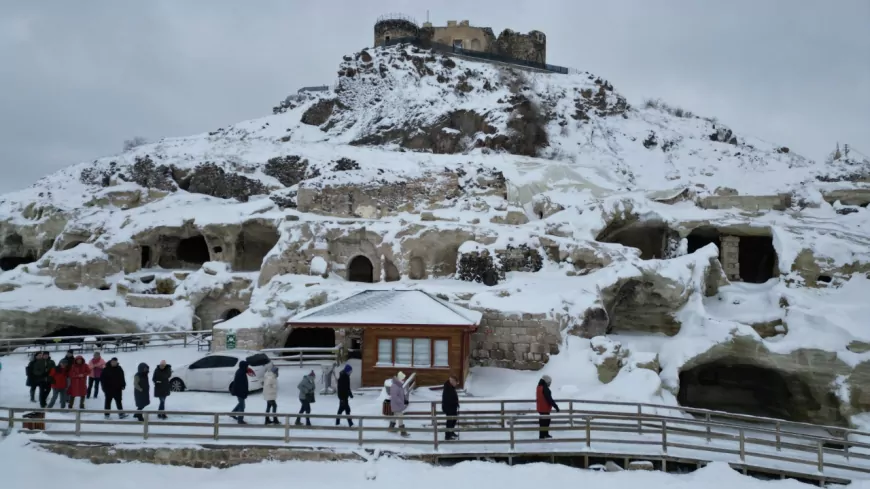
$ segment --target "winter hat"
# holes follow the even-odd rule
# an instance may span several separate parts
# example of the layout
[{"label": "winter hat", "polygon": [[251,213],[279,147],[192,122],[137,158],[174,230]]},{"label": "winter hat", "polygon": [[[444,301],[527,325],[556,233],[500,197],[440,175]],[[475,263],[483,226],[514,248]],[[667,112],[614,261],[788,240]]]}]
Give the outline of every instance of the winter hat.
[{"label": "winter hat", "polygon": [[110,364],[113,361],[117,362],[118,360],[118,358],[117,357],[113,357],[112,359],[111,357]]},{"label": "winter hat", "polygon": [[404,381],[406,377],[404,373],[400,371],[400,372],[397,373],[396,377],[400,382]]},{"label": "winter hat", "polygon": [[308,375],[308,376],[312,377],[316,377],[316,375],[314,371],[315,370],[311,370]]},{"label": "winter hat", "polygon": [[547,375],[543,375],[542,379],[548,386],[551,385],[552,381],[551,377]]},{"label": "winter hat", "polygon": [[352,372],[352,367],[348,364],[346,364],[343,370],[344,372],[349,374],[350,373]]},{"label": "winter hat", "polygon": [[274,372],[277,376],[279,370],[278,367],[273,365],[271,369],[270,369],[273,374]]}]

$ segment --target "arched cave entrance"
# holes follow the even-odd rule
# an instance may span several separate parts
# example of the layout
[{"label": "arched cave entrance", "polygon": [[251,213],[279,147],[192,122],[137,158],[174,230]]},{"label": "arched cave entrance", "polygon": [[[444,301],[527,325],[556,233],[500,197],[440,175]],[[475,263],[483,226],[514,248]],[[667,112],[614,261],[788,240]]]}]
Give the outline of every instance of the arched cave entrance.
[{"label": "arched cave entrance", "polygon": [[[729,264],[733,264],[735,257],[737,261],[738,276],[741,281],[751,283],[763,283],[775,276],[777,259],[772,236],[756,236],[728,234],[737,238],[738,242],[738,252],[736,257],[727,255],[727,250],[723,250],[723,237],[727,236],[712,226],[703,226],[693,230],[687,237],[687,252],[692,253],[711,243],[716,245],[719,249],[720,261],[728,274]],[[738,277],[728,277],[734,279]]]},{"label": "arched cave entrance", "polygon": [[221,315],[221,319],[225,321],[226,321],[235,317],[241,314],[241,310],[233,308],[228,310]]},{"label": "arched cave entrance", "polygon": [[0,258],[0,270],[5,271],[12,270],[16,268],[17,266],[32,263],[36,261],[34,254],[29,254],[23,257],[19,256],[7,256]]},{"label": "arched cave entrance", "polygon": [[335,347],[336,343],[335,336],[335,330],[331,328],[293,328],[289,334],[285,343],[285,348],[330,348]]},{"label": "arched cave entrance", "polygon": [[75,240],[66,244],[62,249],[62,251],[65,251],[70,250],[78,246],[79,245],[84,243],[85,242],[79,240]]},{"label": "arched cave entrance", "polygon": [[166,269],[181,269],[199,268],[206,262],[210,260],[210,255],[209,248],[205,239],[202,235],[197,235],[192,237],[181,239],[174,237],[161,237],[161,250],[158,261],[159,266]]},{"label": "arched cave entrance", "polygon": [[279,233],[275,227],[255,222],[243,225],[242,230],[239,234],[236,241],[236,253],[233,263],[233,269],[237,271],[260,271],[263,261],[267,255],[277,243],[279,238]]},{"label": "arched cave entrance", "polygon": [[[724,359],[694,367],[679,374],[680,387],[678,398],[679,405],[684,406],[758,416],[778,418],[802,422],[820,422],[819,413],[822,407],[812,394],[808,385],[796,376],[767,368]],[[831,399],[834,403],[834,409],[825,411],[838,412],[835,399]]]},{"label": "arched cave entrance", "polygon": [[[82,336],[87,337],[107,334],[104,331],[93,328],[85,328],[74,326],[62,326],[52,332],[52,333],[41,336],[44,338],[59,337],[70,337],[69,339],[65,338],[61,339],[58,343],[80,343],[84,340],[80,338],[70,338],[73,337]],[[45,344],[50,344],[54,341],[44,341]],[[101,341],[106,341],[105,339]]]},{"label": "arched cave entrance", "polygon": [[347,268],[347,277],[348,281],[357,282],[370,283],[374,283],[373,264],[366,256],[359,255],[351,260]]},{"label": "arched cave entrance", "polygon": [[664,258],[667,248],[667,242],[669,231],[667,225],[661,222],[644,222],[633,224],[613,230],[605,229],[597,236],[597,241],[605,243],[615,243],[640,250],[640,257],[644,260]]}]

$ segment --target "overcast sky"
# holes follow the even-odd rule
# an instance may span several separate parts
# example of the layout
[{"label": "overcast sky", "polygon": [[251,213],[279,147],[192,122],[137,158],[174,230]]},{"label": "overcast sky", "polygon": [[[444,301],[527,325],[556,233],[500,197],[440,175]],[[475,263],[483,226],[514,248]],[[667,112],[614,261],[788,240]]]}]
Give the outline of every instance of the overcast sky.
[{"label": "overcast sky", "polygon": [[870,153],[870,0],[511,0],[333,0],[327,3],[310,0],[152,0],[140,2],[112,0],[0,2],[0,170],[0,193],[19,188],[60,167],[119,152],[123,140],[139,135],[149,139],[198,133],[271,113],[271,106],[301,86],[333,83],[341,56],[372,45],[374,20],[382,13],[402,12],[424,22],[428,7],[432,23],[467,19],[477,26],[491,26],[497,33],[508,27],[518,31],[541,30],[548,36],[548,62],[590,71],[607,79],[633,103],[657,97],[705,116],[715,116],[736,130],[782,144],[811,158],[823,159],[838,140]]}]

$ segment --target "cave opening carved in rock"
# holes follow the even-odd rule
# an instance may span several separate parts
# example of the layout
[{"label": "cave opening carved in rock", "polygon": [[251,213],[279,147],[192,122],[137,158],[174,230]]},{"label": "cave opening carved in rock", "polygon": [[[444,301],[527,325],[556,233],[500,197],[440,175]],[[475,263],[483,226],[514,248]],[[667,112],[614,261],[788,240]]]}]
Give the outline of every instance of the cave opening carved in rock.
[{"label": "cave opening carved in rock", "polygon": [[359,255],[351,260],[347,268],[347,280],[353,282],[374,283],[373,269],[374,270],[372,262],[366,256]]},{"label": "cave opening carved in rock", "polygon": [[615,229],[605,229],[595,240],[605,243],[614,243],[638,249],[640,253],[640,257],[644,260],[665,258],[667,247],[668,238],[671,233],[665,223],[652,221],[648,222],[639,222]]},{"label": "cave opening carved in rock", "polygon": [[141,268],[149,268],[152,266],[152,262],[151,247],[149,246],[141,246],[140,250],[140,254]]},{"label": "cave opening carved in rock", "polygon": [[73,240],[63,246],[62,250],[65,251],[70,250],[78,246],[79,245],[84,243],[83,241],[77,240]]},{"label": "cave opening carved in rock", "polygon": [[729,279],[752,283],[763,283],[776,276],[777,257],[772,236],[754,235],[742,235],[738,233],[724,233],[711,226],[703,226],[693,230],[687,237],[687,252],[692,253],[710,244],[715,244],[719,250],[719,258],[725,272]]},{"label": "cave opening carved in rock", "polygon": [[616,289],[605,294],[604,298],[609,307],[607,313],[610,322],[606,332],[615,334],[626,333],[662,333],[672,337],[680,331],[680,323],[675,319],[674,314],[685,302],[685,298],[681,296],[665,296],[673,287],[664,281],[657,282],[644,279],[629,279]]},{"label": "cave opening carved in rock", "polygon": [[[285,348],[331,348],[336,346],[335,330],[331,328],[293,328],[289,334],[285,343]],[[290,355],[296,355],[296,353],[287,353]]]},{"label": "cave opening carved in rock", "polygon": [[241,314],[241,310],[233,308],[226,311],[221,315],[221,319],[225,321],[233,318]]},{"label": "cave opening carved in rock", "polygon": [[0,259],[0,270],[5,271],[12,270],[16,268],[17,266],[32,263],[36,261],[36,257],[32,254],[28,254],[24,256],[5,256]]},{"label": "cave opening carved in rock", "polygon": [[259,271],[266,256],[276,245],[279,239],[279,234],[276,227],[259,223],[246,223],[237,237],[235,255],[233,265],[233,269],[237,271]]},{"label": "cave opening carved in rock", "polygon": [[[72,337],[83,336],[85,337],[90,336],[105,335],[106,333],[101,330],[93,328],[86,328],[74,326],[62,326],[57,328],[49,334],[43,335],[44,338],[57,337]],[[64,343],[64,340],[60,341]]]},{"label": "cave opening carved in rock", "polygon": [[197,269],[210,259],[210,254],[209,247],[205,239],[201,234],[187,238],[181,239],[173,237],[161,237],[161,251],[158,262],[159,266],[168,269]]},{"label": "cave opening carved in rock", "polygon": [[769,368],[746,364],[727,359],[722,359],[683,371],[679,374],[680,385],[678,400],[682,406],[785,419],[793,421],[808,422],[817,421],[816,413],[820,411],[821,405],[813,396],[808,384],[795,375]]}]

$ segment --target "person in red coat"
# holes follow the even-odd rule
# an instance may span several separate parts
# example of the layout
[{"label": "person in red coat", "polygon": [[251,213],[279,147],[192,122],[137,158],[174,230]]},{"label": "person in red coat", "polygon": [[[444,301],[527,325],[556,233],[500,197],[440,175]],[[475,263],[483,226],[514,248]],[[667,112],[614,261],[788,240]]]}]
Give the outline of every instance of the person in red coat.
[{"label": "person in red coat", "polygon": [[51,369],[49,374],[52,382],[51,386],[52,392],[52,396],[47,406],[51,410],[54,406],[56,401],[60,401],[59,407],[62,409],[67,406],[67,397],[69,382],[68,376],[70,367],[65,359],[62,359],[59,365]]},{"label": "person in red coat", "polygon": [[87,379],[90,373],[90,368],[87,364],[82,356],[76,356],[69,373],[70,383],[68,392],[69,400],[69,408],[72,410],[76,396],[80,398],[80,409],[85,409],[85,399],[87,392]]},{"label": "person in red coat", "polygon": [[549,376],[544,375],[539,382],[536,391],[536,408],[539,415],[539,439],[549,439],[553,437],[549,435],[550,417],[551,410],[554,409],[559,413],[560,409],[553,399],[551,394],[550,387],[552,381]]}]

